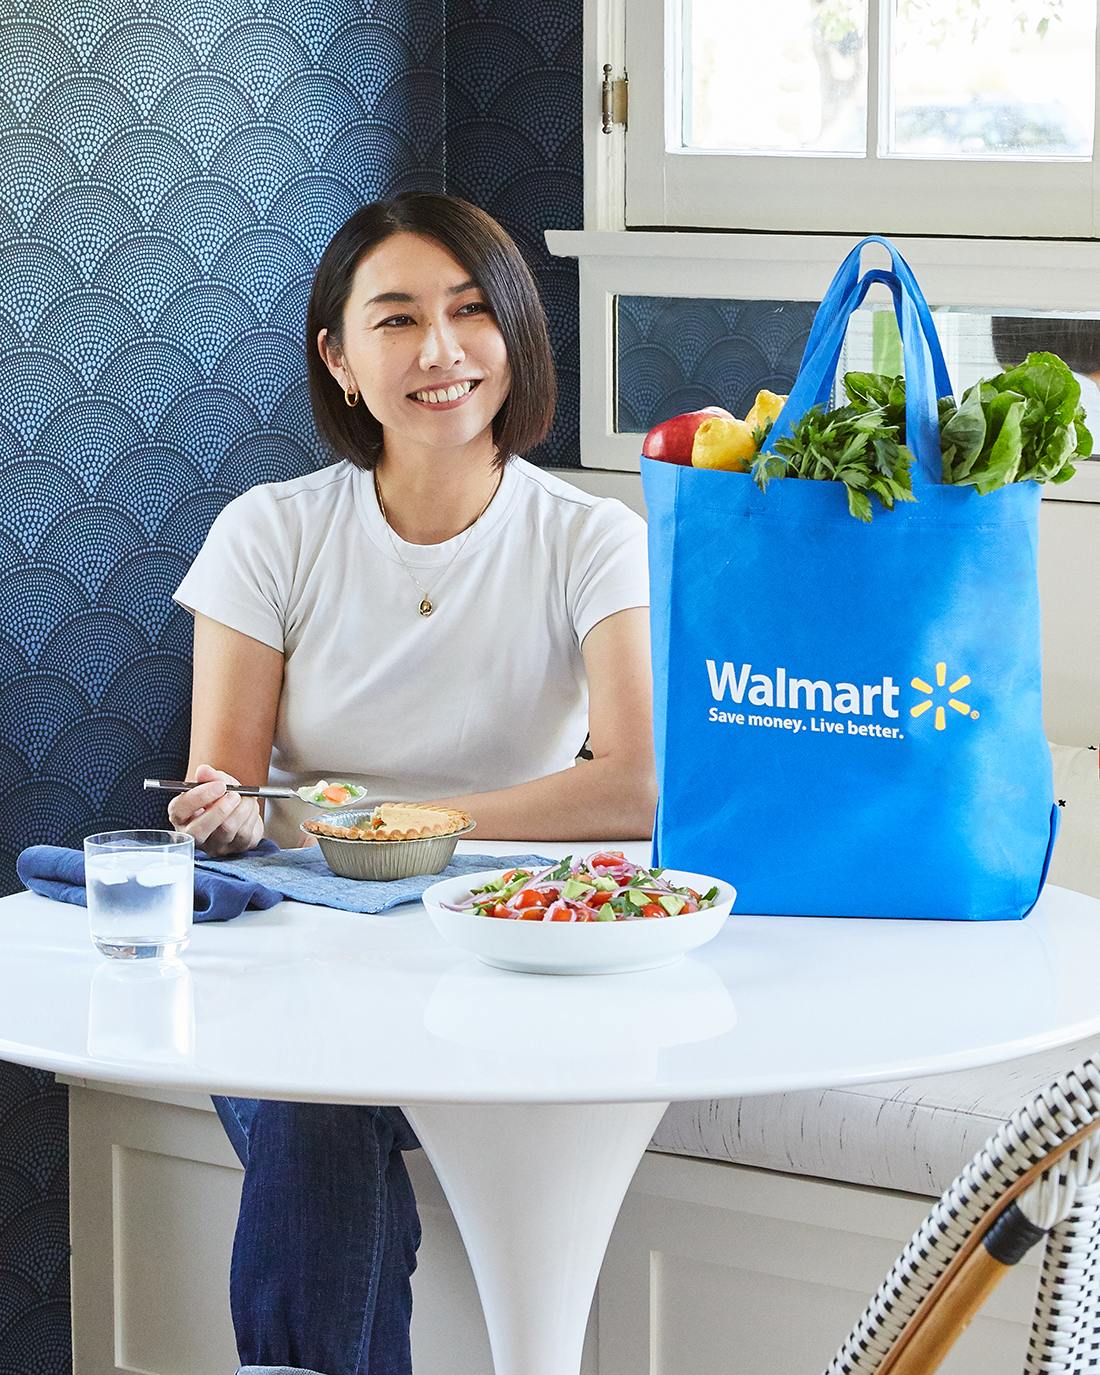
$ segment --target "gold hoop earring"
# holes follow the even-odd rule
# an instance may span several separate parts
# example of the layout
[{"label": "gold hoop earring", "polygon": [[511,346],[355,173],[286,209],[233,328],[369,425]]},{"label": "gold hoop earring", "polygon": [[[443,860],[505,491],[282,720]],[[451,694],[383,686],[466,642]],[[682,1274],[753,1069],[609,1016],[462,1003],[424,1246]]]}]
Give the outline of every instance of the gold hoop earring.
[{"label": "gold hoop earring", "polygon": [[344,395],[346,404],[349,408],[353,408],[359,404],[360,395],[358,391],[351,391],[345,388]]}]

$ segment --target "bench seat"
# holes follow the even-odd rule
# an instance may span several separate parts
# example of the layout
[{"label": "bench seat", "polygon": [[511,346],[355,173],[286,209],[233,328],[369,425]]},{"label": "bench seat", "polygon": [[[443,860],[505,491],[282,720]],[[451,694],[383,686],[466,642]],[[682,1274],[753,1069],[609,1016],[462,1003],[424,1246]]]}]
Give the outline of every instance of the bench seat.
[{"label": "bench seat", "polygon": [[993,1066],[895,1082],[730,1099],[671,1104],[650,1146],[657,1151],[938,1197],[994,1131],[1023,1101],[1084,1058],[1100,1056],[1100,1035],[1062,1047]]}]

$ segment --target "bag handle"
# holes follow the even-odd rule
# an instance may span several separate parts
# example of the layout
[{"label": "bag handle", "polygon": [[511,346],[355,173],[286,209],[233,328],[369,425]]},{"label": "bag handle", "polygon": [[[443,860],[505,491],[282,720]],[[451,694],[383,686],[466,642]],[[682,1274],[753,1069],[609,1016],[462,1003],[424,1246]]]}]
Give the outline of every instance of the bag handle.
[{"label": "bag handle", "polygon": [[[802,360],[803,364],[809,359],[840,308],[859,280],[862,252],[865,246],[872,243],[882,245],[890,254],[892,270],[914,302],[925,338],[938,341],[930,310],[920,287],[909,265],[891,242],[880,235],[869,235],[862,239],[841,263],[822,301],[815,318]],[[951,396],[952,389],[941,351],[933,347],[933,364],[937,397]]]},{"label": "bag handle", "polygon": [[859,307],[873,283],[886,284],[892,292],[905,358],[906,388],[906,437],[915,461],[914,480],[935,484],[942,482],[937,396],[952,394],[940,344],[926,303],[907,266],[897,254],[906,274],[874,268],[848,286],[853,270],[858,271],[858,258],[862,243],[843,263],[818,311],[796,382],[763,447],[770,453],[776,441],[790,432],[795,422],[814,404],[826,404],[833,385],[849,317]]}]

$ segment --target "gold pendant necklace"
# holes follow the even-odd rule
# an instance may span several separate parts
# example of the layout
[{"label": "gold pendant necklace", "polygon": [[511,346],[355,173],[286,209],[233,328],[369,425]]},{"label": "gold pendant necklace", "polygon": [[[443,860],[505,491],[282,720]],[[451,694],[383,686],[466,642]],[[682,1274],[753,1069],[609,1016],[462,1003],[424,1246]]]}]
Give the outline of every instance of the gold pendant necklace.
[{"label": "gold pendant necklace", "polygon": [[374,489],[381,514],[393,549],[406,572],[421,594],[418,610],[421,617],[430,617],[436,609],[431,599],[431,594],[442,580],[461,552],[475,527],[487,510],[499,488],[503,473],[499,474],[492,493],[485,505],[467,528],[464,537],[445,567],[430,589],[426,589],[409,567],[395,539],[385,508],[376,472],[373,472]]}]

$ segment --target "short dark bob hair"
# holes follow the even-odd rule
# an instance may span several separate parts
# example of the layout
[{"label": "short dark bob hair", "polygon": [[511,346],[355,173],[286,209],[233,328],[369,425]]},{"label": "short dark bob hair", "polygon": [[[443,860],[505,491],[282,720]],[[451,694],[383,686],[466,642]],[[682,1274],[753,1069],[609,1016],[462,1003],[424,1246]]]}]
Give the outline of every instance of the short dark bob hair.
[{"label": "short dark bob hair", "polygon": [[307,311],[307,360],[311,404],[318,431],[334,454],[367,471],[375,468],[383,454],[383,427],[364,404],[348,407],[341,388],[328,370],[316,343],[322,329],[338,348],[343,342],[344,313],[358,265],[371,251],[393,234],[410,233],[433,239],[452,254],[482,290],[504,339],[511,373],[511,389],[492,424],[499,467],[513,454],[524,454],[546,437],[554,412],[557,385],[544,313],[531,272],[512,239],[491,216],[461,199],[441,194],[408,191],[389,201],[377,201],[364,206],[343,225],[326,248],[315,275]]}]

